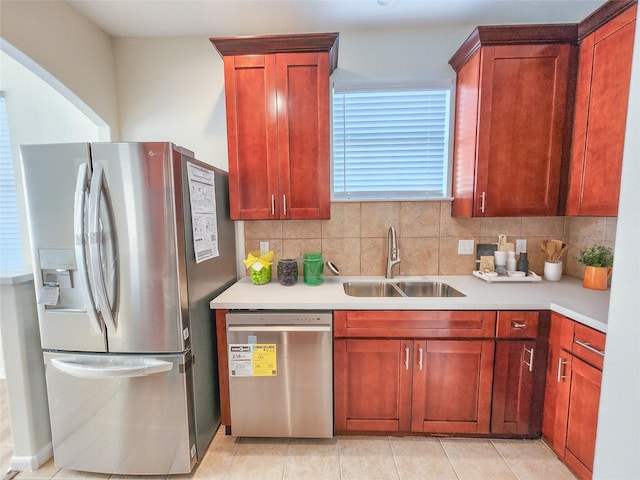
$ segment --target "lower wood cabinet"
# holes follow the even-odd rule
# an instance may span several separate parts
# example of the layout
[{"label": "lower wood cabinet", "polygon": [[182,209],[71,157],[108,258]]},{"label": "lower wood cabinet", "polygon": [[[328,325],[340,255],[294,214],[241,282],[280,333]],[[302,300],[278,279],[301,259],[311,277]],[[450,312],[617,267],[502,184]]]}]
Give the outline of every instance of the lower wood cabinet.
[{"label": "lower wood cabinet", "polygon": [[336,339],[334,343],[334,378],[335,424],[336,431],[364,431],[397,432],[410,431],[413,352],[413,342],[404,340],[390,339]]},{"label": "lower wood cabinet", "polygon": [[[491,435],[534,438],[540,436],[546,356],[546,329],[538,327],[540,312],[458,311],[454,312],[432,311],[391,312],[387,311],[334,311],[334,383],[336,432],[405,432],[458,435]],[[498,321],[498,339],[496,339],[496,317]]]},{"label": "lower wood cabinet", "polygon": [[494,434],[531,438],[539,438],[541,433],[543,398],[546,371],[549,312],[498,312],[498,319],[492,402],[491,431]]},{"label": "lower wood cabinet", "polygon": [[472,340],[444,340],[336,339],[334,346],[335,413],[336,431],[426,432],[433,433],[489,433],[489,426],[494,345],[492,341]]},{"label": "lower wood cabinet", "polygon": [[414,362],[411,431],[416,432],[453,434],[472,434],[489,433],[491,406],[492,377],[494,353],[494,342],[490,340],[423,340],[414,342]]},{"label": "lower wood cabinet", "polygon": [[581,480],[590,480],[592,475],[604,351],[605,334],[575,322],[563,316],[553,313],[551,321],[551,328],[549,358],[544,406],[543,436],[554,451]]}]

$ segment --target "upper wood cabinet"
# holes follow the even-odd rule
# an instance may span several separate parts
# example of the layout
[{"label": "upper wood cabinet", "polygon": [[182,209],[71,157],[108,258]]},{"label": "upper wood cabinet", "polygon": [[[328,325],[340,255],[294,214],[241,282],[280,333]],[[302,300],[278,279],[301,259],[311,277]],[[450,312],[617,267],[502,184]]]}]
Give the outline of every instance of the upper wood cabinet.
[{"label": "upper wood cabinet", "polygon": [[330,98],[329,77],[337,65],[338,33],[210,39],[224,59],[225,88],[229,166],[229,181],[231,218],[236,220],[301,219],[325,219],[330,217]]},{"label": "upper wood cabinet", "polygon": [[568,88],[571,77],[571,62],[576,50],[571,44],[576,35],[577,25],[536,26],[478,27],[456,53],[449,62],[457,73],[454,140],[453,195],[452,215],[465,217],[498,216],[534,216],[557,215],[561,172],[569,130],[566,126],[567,108],[573,98]]},{"label": "upper wood cabinet", "polygon": [[[637,3],[615,16],[591,32],[586,31],[579,48],[579,62],[567,206],[566,215],[589,216],[617,216],[623,151],[634,39]],[[591,18],[600,18],[604,12],[600,9],[582,22],[587,28],[594,23]],[[614,5],[628,7],[630,2],[612,2],[604,5],[609,12]]]}]

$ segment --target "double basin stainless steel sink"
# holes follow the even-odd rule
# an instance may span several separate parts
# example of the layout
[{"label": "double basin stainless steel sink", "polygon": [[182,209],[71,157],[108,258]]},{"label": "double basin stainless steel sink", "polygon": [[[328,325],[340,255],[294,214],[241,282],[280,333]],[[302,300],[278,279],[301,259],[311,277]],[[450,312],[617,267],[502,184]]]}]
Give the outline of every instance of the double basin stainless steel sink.
[{"label": "double basin stainless steel sink", "polygon": [[347,282],[343,283],[344,290],[347,295],[357,297],[464,297],[465,295],[449,285],[441,282],[416,281],[383,282],[371,281]]}]

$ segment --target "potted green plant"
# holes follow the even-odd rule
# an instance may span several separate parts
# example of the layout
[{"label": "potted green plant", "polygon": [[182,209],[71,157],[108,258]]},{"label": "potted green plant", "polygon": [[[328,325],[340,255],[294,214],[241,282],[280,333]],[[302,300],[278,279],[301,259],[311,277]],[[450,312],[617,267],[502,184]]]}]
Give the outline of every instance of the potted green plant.
[{"label": "potted green plant", "polygon": [[609,277],[611,277],[613,261],[613,253],[610,247],[602,245],[592,245],[594,246],[582,248],[576,258],[577,262],[585,266],[585,271],[582,285],[586,288],[598,290],[606,290]]}]

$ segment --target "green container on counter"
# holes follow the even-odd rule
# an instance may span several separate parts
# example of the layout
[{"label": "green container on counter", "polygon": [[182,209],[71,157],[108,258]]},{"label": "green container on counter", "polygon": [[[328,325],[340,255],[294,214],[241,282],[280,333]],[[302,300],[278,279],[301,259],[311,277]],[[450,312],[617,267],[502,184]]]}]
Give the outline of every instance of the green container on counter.
[{"label": "green container on counter", "polygon": [[252,283],[256,285],[260,285],[265,284],[270,282],[272,278],[272,269],[271,265],[267,266],[263,266],[258,270],[251,268],[250,272]]},{"label": "green container on counter", "polygon": [[322,284],[324,279],[324,258],[321,252],[309,252],[303,254],[303,278],[304,284],[315,286]]}]

